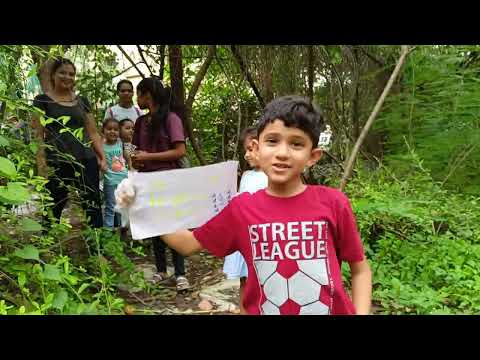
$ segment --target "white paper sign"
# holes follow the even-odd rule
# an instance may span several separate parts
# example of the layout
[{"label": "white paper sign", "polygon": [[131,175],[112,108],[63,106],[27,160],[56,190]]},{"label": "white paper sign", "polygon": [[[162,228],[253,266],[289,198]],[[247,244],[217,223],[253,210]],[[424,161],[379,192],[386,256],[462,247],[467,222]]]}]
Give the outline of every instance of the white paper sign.
[{"label": "white paper sign", "polygon": [[198,167],[146,173],[137,172],[130,174],[133,183],[137,190],[135,200],[129,209],[130,226],[133,239],[144,239],[173,232],[178,230],[195,228],[202,225],[222,210],[237,193],[237,175],[238,161],[229,161],[211,165]]}]

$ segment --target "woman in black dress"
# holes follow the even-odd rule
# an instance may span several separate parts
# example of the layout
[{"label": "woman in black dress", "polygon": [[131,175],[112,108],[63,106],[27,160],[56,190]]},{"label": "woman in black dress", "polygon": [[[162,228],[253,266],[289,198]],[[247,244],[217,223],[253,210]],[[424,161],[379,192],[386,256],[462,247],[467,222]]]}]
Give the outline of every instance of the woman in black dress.
[{"label": "woman in black dress", "polygon": [[[45,151],[47,163],[52,171],[49,176],[49,181],[46,186],[50,192],[54,201],[53,214],[58,221],[69,197],[67,186],[72,184],[78,191],[90,226],[96,228],[103,226],[99,185],[99,169],[106,171],[106,162],[100,135],[98,134],[94,119],[90,111],[90,104],[86,98],[75,94],[74,90],[76,69],[73,63],[67,59],[61,58],[54,61],[51,71],[52,91],[36,96],[33,104],[45,113],[44,118],[47,123],[43,127],[37,114],[33,116],[33,122],[40,144],[37,162],[40,175],[46,175],[41,169],[45,168],[43,151]],[[73,134],[83,132],[83,141]],[[61,116],[66,116],[70,119],[64,125]],[[91,141],[91,147],[85,144]],[[49,118],[57,119],[52,122]]]}]

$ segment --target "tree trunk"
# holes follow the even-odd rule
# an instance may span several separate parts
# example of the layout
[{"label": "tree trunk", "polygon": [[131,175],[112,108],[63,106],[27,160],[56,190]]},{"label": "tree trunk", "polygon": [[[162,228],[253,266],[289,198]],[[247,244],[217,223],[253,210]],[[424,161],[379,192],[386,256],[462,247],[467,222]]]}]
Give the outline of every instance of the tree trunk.
[{"label": "tree trunk", "polygon": [[315,68],[315,62],[313,45],[309,45],[307,49],[308,51],[308,87],[307,96],[311,99],[313,99],[314,93],[314,88]]},{"label": "tree trunk", "polygon": [[352,115],[351,119],[354,132],[354,138],[357,140],[360,134],[359,103],[359,79],[360,73],[359,64],[358,49],[354,48],[352,51],[354,60],[354,65],[353,69],[354,73],[353,75],[354,83],[353,87],[352,108]]},{"label": "tree trunk", "polygon": [[239,52],[237,47],[235,45],[231,45],[230,47],[235,59],[239,66],[241,70],[256,96],[258,100],[261,107],[264,108],[265,106],[265,102],[258,89],[254,82],[252,77],[246,66],[246,65]]},{"label": "tree trunk", "polygon": [[165,62],[165,51],[166,47],[165,45],[161,45],[158,47],[160,56],[159,63],[160,63],[159,76],[162,81],[163,81],[164,76]]},{"label": "tree trunk", "polygon": [[273,87],[273,65],[272,50],[273,50],[271,46],[263,45],[265,46],[261,46],[261,52],[263,60],[262,72],[263,84],[263,98],[266,103],[268,103],[273,100],[274,96]]},{"label": "tree trunk", "polygon": [[168,48],[169,63],[172,94],[175,101],[174,108],[183,121],[187,135],[190,139],[194,151],[199,161],[203,165],[207,164],[197,143],[196,138],[193,133],[193,126],[185,104],[185,92],[183,80],[182,50],[180,45],[169,45]]}]

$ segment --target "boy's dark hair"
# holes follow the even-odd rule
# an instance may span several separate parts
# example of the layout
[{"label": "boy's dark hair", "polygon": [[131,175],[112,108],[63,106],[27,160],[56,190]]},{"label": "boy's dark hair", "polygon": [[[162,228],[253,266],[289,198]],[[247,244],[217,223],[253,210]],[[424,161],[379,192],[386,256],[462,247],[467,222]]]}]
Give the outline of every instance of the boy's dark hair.
[{"label": "boy's dark hair", "polygon": [[126,122],[130,122],[134,123],[133,120],[132,120],[129,118],[125,118],[119,121],[119,126],[120,128],[123,127]]},{"label": "boy's dark hair", "polygon": [[102,132],[108,124],[112,122],[119,124],[119,123],[116,119],[112,118],[108,118],[104,120],[102,126]]},{"label": "boy's dark hair", "polygon": [[116,87],[117,91],[117,93],[119,92],[122,84],[129,84],[131,87],[133,92],[134,87],[132,82],[131,81],[127,79],[124,79],[119,81]]},{"label": "boy's dark hair", "polygon": [[257,135],[257,131],[256,127],[246,127],[242,132],[239,139],[239,143],[243,145],[246,139],[249,137],[256,139],[258,137]]},{"label": "boy's dark hair", "polygon": [[66,58],[59,57],[55,59],[54,59],[50,69],[50,80],[53,85],[54,83],[53,77],[58,68],[59,68],[63,65],[71,65],[76,73],[76,68],[73,62],[70,60]]},{"label": "boy's dark hair", "polygon": [[294,127],[302,130],[309,136],[313,144],[313,148],[317,148],[320,134],[324,125],[324,120],[319,110],[313,104],[309,98],[291,95],[289,96],[283,96],[276,99],[267,104],[259,121],[257,127],[258,137],[269,123],[273,123],[276,119],[283,120],[285,127]]}]

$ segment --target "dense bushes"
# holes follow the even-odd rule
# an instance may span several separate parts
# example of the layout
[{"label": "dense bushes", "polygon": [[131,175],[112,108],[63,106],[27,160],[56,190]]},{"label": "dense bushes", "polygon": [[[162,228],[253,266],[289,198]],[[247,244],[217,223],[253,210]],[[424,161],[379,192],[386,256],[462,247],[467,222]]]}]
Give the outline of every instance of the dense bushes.
[{"label": "dense bushes", "polygon": [[398,179],[388,168],[383,168],[374,173],[361,172],[346,189],[350,196],[373,272],[374,288],[373,296],[375,301],[379,303],[385,313],[444,314],[465,314],[480,313],[480,300],[478,296],[480,288],[480,216],[479,197],[462,195],[443,190],[438,185],[424,169],[414,154],[410,154],[411,176]]}]

